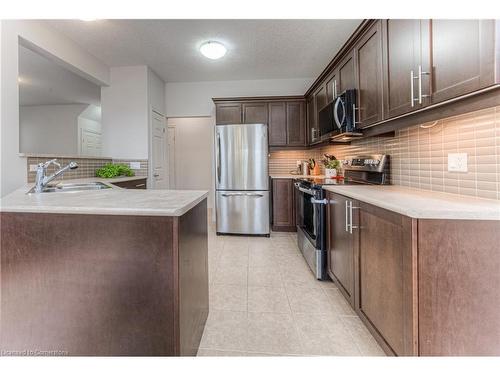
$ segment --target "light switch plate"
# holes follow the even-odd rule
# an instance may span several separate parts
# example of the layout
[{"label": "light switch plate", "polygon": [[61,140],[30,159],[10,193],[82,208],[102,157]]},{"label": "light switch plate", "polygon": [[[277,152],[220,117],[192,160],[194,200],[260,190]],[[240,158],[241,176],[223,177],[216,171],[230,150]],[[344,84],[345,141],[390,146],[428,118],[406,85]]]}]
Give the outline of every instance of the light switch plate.
[{"label": "light switch plate", "polygon": [[130,162],[130,168],[136,170],[140,169],[141,168],[140,163],[141,162]]},{"label": "light switch plate", "polygon": [[36,172],[37,170],[37,164],[30,164],[29,167],[29,171],[32,172]]},{"label": "light switch plate", "polygon": [[468,170],[468,163],[467,165],[468,158],[468,154],[466,153],[451,153],[449,154],[448,155],[448,171],[453,172],[467,172]]}]

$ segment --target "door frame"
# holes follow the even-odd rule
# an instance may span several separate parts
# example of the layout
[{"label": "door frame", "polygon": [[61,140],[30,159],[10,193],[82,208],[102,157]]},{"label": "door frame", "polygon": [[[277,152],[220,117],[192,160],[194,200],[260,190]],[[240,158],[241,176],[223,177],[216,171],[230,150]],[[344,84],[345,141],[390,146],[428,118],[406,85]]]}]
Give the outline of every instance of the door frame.
[{"label": "door frame", "polygon": [[[153,157],[153,135],[154,135],[152,123],[153,123],[153,116],[154,114],[158,115],[162,117],[166,130],[167,126],[166,116],[160,112],[151,107],[150,106],[149,117],[149,124],[148,129],[149,127],[148,152],[148,180],[147,184],[148,188],[150,187],[154,189],[155,185],[153,175],[153,164],[154,166]],[[165,165],[169,166],[168,165],[168,142],[165,146]],[[169,181],[168,168],[166,170],[167,187],[169,185]],[[166,141],[166,131],[164,139]]]}]

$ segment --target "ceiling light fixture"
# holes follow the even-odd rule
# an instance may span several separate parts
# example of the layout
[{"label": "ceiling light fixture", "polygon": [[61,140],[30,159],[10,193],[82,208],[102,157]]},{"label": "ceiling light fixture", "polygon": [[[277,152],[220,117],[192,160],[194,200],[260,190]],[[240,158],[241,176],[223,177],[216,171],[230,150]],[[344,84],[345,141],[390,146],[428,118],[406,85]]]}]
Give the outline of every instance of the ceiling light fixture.
[{"label": "ceiling light fixture", "polygon": [[86,18],[80,18],[81,21],[87,22],[96,21],[97,19],[98,18],[93,18],[90,17]]},{"label": "ceiling light fixture", "polygon": [[215,60],[221,58],[226,54],[227,50],[225,46],[222,43],[214,41],[210,41],[203,43],[199,48],[201,53],[207,58]]}]

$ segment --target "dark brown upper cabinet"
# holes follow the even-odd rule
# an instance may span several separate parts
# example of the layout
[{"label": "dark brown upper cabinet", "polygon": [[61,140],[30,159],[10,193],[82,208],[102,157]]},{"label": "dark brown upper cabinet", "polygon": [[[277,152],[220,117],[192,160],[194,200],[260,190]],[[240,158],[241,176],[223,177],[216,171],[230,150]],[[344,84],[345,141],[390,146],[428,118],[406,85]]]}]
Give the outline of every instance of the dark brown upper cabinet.
[{"label": "dark brown upper cabinet", "polygon": [[430,64],[432,68],[423,79],[430,82],[430,91],[424,91],[422,95],[431,95],[430,100],[433,104],[460,96],[495,84],[495,26],[496,20],[472,20],[432,20],[427,22],[429,31],[424,34],[430,36],[423,41],[423,47],[430,52]]},{"label": "dark brown upper cabinet", "polygon": [[[419,105],[418,98],[418,93],[419,65],[421,68],[422,72],[426,72],[429,66],[422,57],[422,35],[425,31],[427,21],[406,19],[401,20],[397,19],[382,20],[383,44],[383,72],[385,93],[384,98],[384,112],[385,118],[389,118],[404,114],[420,108],[424,102],[423,97]],[[428,92],[428,79],[424,78],[422,84],[422,90]]]},{"label": "dark brown upper cabinet", "polygon": [[261,123],[268,124],[268,106],[266,102],[249,102],[242,104],[243,116],[243,123],[249,124],[254,123]]},{"label": "dark brown upper cabinet", "polygon": [[313,111],[314,111],[310,118],[309,129],[308,128],[309,133],[309,137],[310,143],[314,143],[320,141],[321,133],[320,135],[318,117],[319,112],[327,103],[326,89],[325,85],[321,85],[313,94],[314,107]]},{"label": "dark brown upper cabinet", "polygon": [[326,91],[327,103],[329,103],[333,101],[338,95],[337,86],[337,71],[334,71],[327,77],[326,82]]},{"label": "dark brown upper cabinet", "polygon": [[355,89],[356,87],[355,77],[354,60],[354,55],[352,49],[343,59],[339,64],[337,70],[336,74],[337,78],[336,82],[337,82],[336,88],[337,96],[343,92],[348,89]]},{"label": "dark brown upper cabinet", "polygon": [[[314,97],[315,96],[311,95],[307,97],[306,102],[306,113],[307,111],[306,117],[307,121],[306,126],[306,133],[307,143],[310,144],[314,141],[312,136],[314,132],[312,129],[315,127],[316,115],[315,102]],[[316,126],[316,132],[317,130],[317,124]]]},{"label": "dark brown upper cabinet", "polygon": [[362,128],[380,121],[383,119],[383,98],[382,39],[381,22],[379,21],[373,25],[361,39],[354,49],[356,67],[355,71],[356,77],[356,86],[358,90],[358,107],[356,111],[357,127]]},{"label": "dark brown upper cabinet", "polygon": [[216,124],[220,125],[231,124],[242,124],[242,107],[241,103],[227,102],[229,103],[216,103]]},{"label": "dark brown upper cabinet", "polygon": [[305,146],[307,142],[306,137],[305,114],[305,105],[304,101],[300,101],[296,102],[286,102],[286,134],[287,132],[286,144],[290,146]]},{"label": "dark brown upper cabinet", "polygon": [[287,146],[287,117],[286,102],[270,102],[268,107],[269,125],[269,146]]}]

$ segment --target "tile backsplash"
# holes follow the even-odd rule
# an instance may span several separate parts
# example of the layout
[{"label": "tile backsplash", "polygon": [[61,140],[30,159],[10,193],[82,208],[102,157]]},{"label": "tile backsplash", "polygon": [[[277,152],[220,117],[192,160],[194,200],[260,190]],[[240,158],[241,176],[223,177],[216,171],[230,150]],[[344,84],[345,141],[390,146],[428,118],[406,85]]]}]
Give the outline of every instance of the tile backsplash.
[{"label": "tile backsplash", "polygon": [[[102,167],[106,164],[111,162],[116,163],[122,163],[127,165],[131,162],[140,162],[140,169],[134,170],[136,176],[143,176],[147,177],[148,173],[148,159],[114,159],[106,158],[102,159],[96,158],[94,159],[85,157],[85,158],[72,157],[72,158],[62,157],[56,159],[62,166],[67,165],[70,161],[74,161],[78,163],[78,168],[74,170],[70,170],[64,173],[62,176],[58,177],[59,180],[65,180],[74,179],[95,177],[95,170]],[[54,158],[46,157],[27,157],[27,179],[28,183],[35,183],[36,171],[30,171],[30,165],[35,165]],[[51,174],[56,171],[57,167],[52,165],[47,169],[47,174]]]},{"label": "tile backsplash", "polygon": [[[436,122],[419,125],[397,131],[394,137],[375,137],[354,141],[349,145],[330,145],[311,150],[299,151],[280,151],[272,152],[269,161],[269,173],[287,173],[296,167],[296,161],[312,157],[319,161],[324,153],[330,153],[341,159],[348,155],[367,154],[389,154],[391,158],[391,184],[436,191],[440,191],[464,195],[496,199],[500,199],[500,106],[449,118],[443,119]],[[468,172],[448,172],[448,153],[468,153]]]}]

